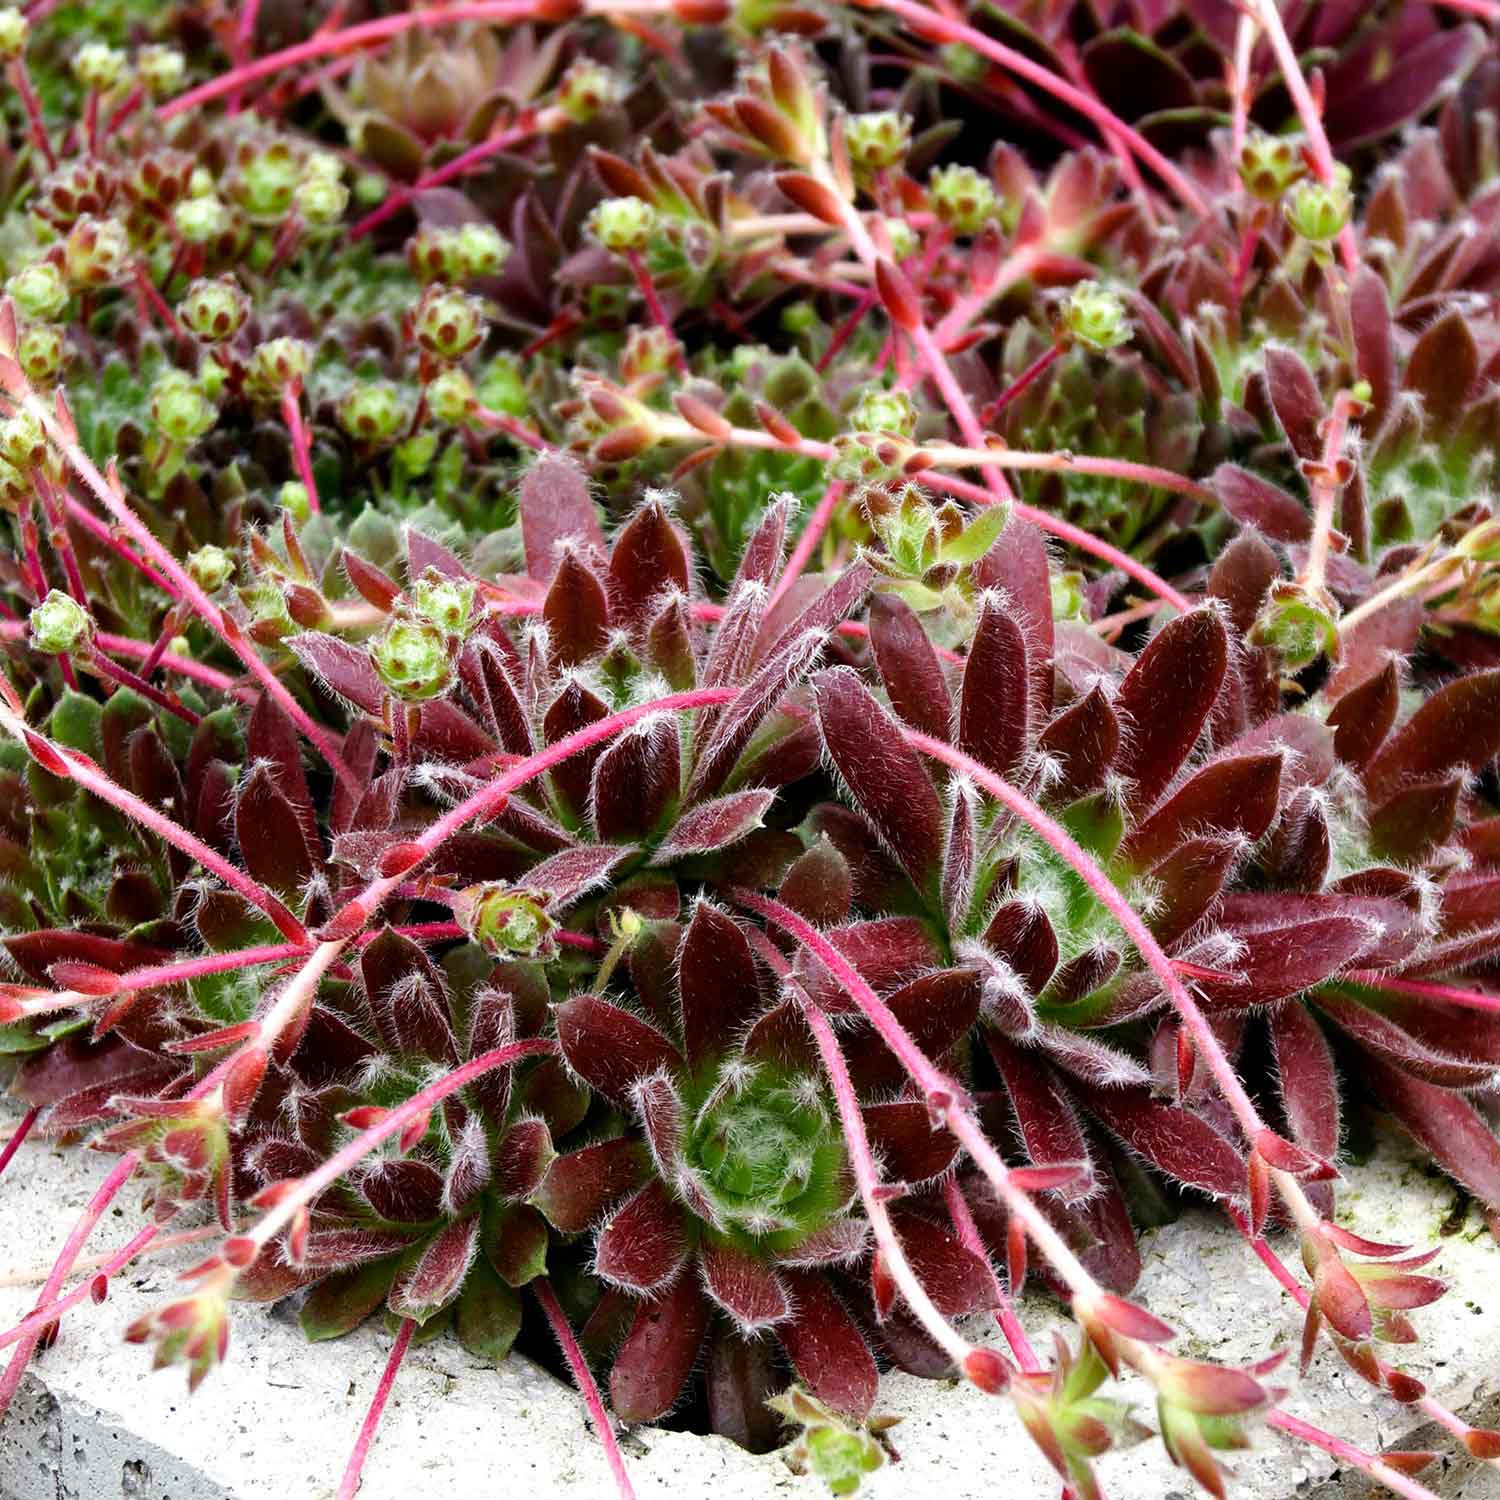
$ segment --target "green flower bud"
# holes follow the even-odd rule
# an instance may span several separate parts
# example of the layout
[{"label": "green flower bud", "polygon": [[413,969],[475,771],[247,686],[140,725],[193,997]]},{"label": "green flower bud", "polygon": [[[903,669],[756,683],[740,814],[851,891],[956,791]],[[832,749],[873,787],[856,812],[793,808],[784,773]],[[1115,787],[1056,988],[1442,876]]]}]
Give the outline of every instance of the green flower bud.
[{"label": "green flower bud", "polygon": [[469,278],[498,275],[511,253],[511,245],[500,232],[488,224],[470,223],[463,225],[452,235],[449,253],[458,275],[462,278]]},{"label": "green flower bud", "polygon": [[230,209],[216,196],[207,194],[188,198],[178,203],[172,210],[174,226],[188,245],[201,246],[221,237],[230,229],[233,222]]},{"label": "green flower bud", "polygon": [[410,609],[414,616],[435,625],[447,634],[461,639],[466,637],[471,627],[476,591],[474,583],[466,579],[446,577],[429,568],[413,586],[410,593]]},{"label": "green flower bud", "polygon": [[1302,181],[1285,204],[1284,211],[1287,222],[1294,232],[1314,246],[1326,245],[1337,238],[1351,220],[1354,200],[1345,174],[1330,185],[1307,179]]},{"label": "green flower bud", "polygon": [[174,443],[191,444],[210,430],[217,420],[216,408],[193,378],[182,370],[168,369],[156,382],[152,389],[151,406],[153,420],[160,431]]},{"label": "green flower bud", "polygon": [[21,11],[11,6],[0,11],[0,61],[12,61],[23,55],[27,44],[29,24]]},{"label": "green flower bud", "polygon": [[995,187],[990,178],[968,165],[953,164],[933,170],[929,177],[928,191],[932,209],[938,219],[956,235],[972,235],[978,233],[987,221],[996,216],[998,202]]},{"label": "green flower bud", "polygon": [[610,70],[590,58],[580,57],[573,62],[558,83],[556,104],[570,119],[579,124],[587,123],[618,97],[619,91]]},{"label": "green flower bud", "polygon": [[529,408],[525,379],[519,360],[509,353],[501,353],[489,364],[481,375],[477,389],[478,400],[488,409],[516,416],[524,416]]},{"label": "green flower bud", "polygon": [[884,221],[884,226],[891,248],[892,257],[898,262],[905,261],[917,253],[920,247],[920,239],[916,232],[904,218],[886,217]]},{"label": "green flower bud", "polygon": [[338,403],[337,414],[339,422],[350,436],[369,445],[384,444],[394,439],[406,424],[409,416],[399,389],[390,381],[376,380],[359,383],[349,388]]},{"label": "green flower bud", "polygon": [[186,61],[182,52],[172,47],[161,45],[150,45],[140,49],[136,55],[136,70],[147,90],[155,97],[165,97],[179,90],[185,77]]},{"label": "green flower bud", "polygon": [[1124,302],[1118,294],[1093,281],[1078,284],[1073,288],[1063,309],[1063,324],[1075,340],[1097,351],[1105,351],[1129,341],[1131,331]]},{"label": "green flower bud", "polygon": [[289,143],[280,140],[242,146],[237,157],[235,167],[229,178],[230,194],[254,222],[271,225],[281,224],[291,209],[302,174],[298,157]]},{"label": "green flower bud", "polygon": [[214,195],[217,190],[217,178],[206,166],[199,165],[194,167],[189,179],[188,196],[196,199]]},{"label": "green flower bud", "polygon": [[598,204],[587,218],[586,229],[605,249],[617,254],[642,251],[646,246],[657,223],[657,211],[645,200],[632,196],[605,199]]},{"label": "green flower bud", "polygon": [[130,243],[126,228],[117,220],[84,216],[72,227],[64,244],[64,260],[67,279],[77,288],[100,288],[111,284],[120,278],[130,258]]},{"label": "green flower bud", "polygon": [[49,467],[51,455],[48,439],[41,423],[30,411],[22,410],[0,423],[0,457],[24,476],[36,469]]},{"label": "green flower bud", "polygon": [[308,154],[303,163],[302,169],[304,181],[312,179],[342,180],[344,169],[344,163],[334,151],[314,150]]},{"label": "green flower bud", "polygon": [[1298,671],[1326,654],[1335,661],[1339,653],[1339,636],[1336,604],[1325,594],[1318,598],[1296,583],[1285,582],[1273,587],[1250,633],[1252,643],[1276,652],[1289,670]]},{"label": "green flower bud", "polygon": [[835,454],[833,465],[835,476],[849,484],[866,485],[884,484],[898,477],[900,472],[900,461],[893,446],[889,458],[885,451],[888,444],[868,432],[842,433],[833,439]]},{"label": "green flower bud", "polygon": [[191,284],[177,309],[185,326],[199,338],[209,342],[219,342],[233,337],[245,323],[250,310],[250,298],[230,276],[215,279],[201,278]]},{"label": "green flower bud", "polygon": [[0,459],[0,508],[18,515],[22,509],[31,505],[34,497],[34,488],[30,481],[10,463]]},{"label": "green flower bud", "polygon": [[223,394],[229,373],[223,364],[211,356],[205,356],[200,362],[197,374],[198,382],[204,393],[211,401],[217,402]]},{"label": "green flower bud", "polygon": [[1238,166],[1240,177],[1247,191],[1261,201],[1272,203],[1279,201],[1290,187],[1305,176],[1307,170],[1299,140],[1276,136],[1254,129],[1247,136],[1241,150]]},{"label": "green flower bud", "polygon": [[413,333],[419,345],[428,355],[447,363],[455,363],[479,344],[484,334],[486,323],[482,301],[465,293],[434,284],[425,289],[413,313]]},{"label": "green flower bud", "polygon": [[848,415],[852,431],[874,433],[892,433],[905,438],[914,435],[917,415],[915,406],[910,396],[903,391],[873,387],[863,393]]},{"label": "green flower bud", "polygon": [[837,1426],[829,1425],[810,1428],[803,1441],[808,1472],[825,1482],[831,1495],[842,1496],[856,1494],[863,1476],[881,1467],[884,1460],[878,1443],[866,1434]]},{"label": "green flower bud", "polygon": [[323,176],[308,176],[298,184],[295,195],[296,209],[305,223],[313,228],[325,228],[336,224],[343,218],[349,202],[349,189],[336,179]]},{"label": "green flower bud", "polygon": [[307,487],[299,481],[286,481],[280,487],[277,493],[277,501],[281,509],[289,513],[293,520],[300,525],[311,517],[311,502]]},{"label": "green flower bud", "polygon": [[473,383],[463,370],[453,367],[444,370],[426,385],[427,406],[436,420],[447,425],[462,425],[478,402]]},{"label": "green flower bud", "polygon": [[17,348],[17,359],[29,380],[38,385],[50,384],[60,371],[66,352],[66,342],[63,328],[55,324],[38,324],[27,328],[19,337]]},{"label": "green flower bud", "polygon": [[370,647],[371,659],[382,682],[397,697],[411,701],[422,701],[436,697],[446,691],[453,679],[446,632],[428,620],[395,618]]},{"label": "green flower bud", "polygon": [[1050,592],[1054,620],[1076,620],[1086,623],[1084,587],[1084,574],[1075,570],[1052,573],[1050,580]]},{"label": "green flower bud", "polygon": [[455,232],[444,229],[421,228],[408,239],[406,249],[408,263],[415,277],[425,283],[459,279],[460,271]]},{"label": "green flower bud", "polygon": [[234,575],[235,563],[231,554],[219,546],[208,544],[188,555],[184,563],[190,576],[205,593],[212,594],[227,584]]},{"label": "green flower bud", "polygon": [[73,654],[87,646],[92,637],[93,623],[87,611],[68,594],[54,588],[31,612],[29,618],[30,640],[33,647],[42,652],[55,655]]},{"label": "green flower bud", "polygon": [[86,88],[99,92],[106,92],[117,86],[124,75],[127,59],[123,52],[98,41],[86,43],[72,59],[72,71],[78,82]]},{"label": "green flower bud", "polygon": [[511,887],[502,882],[488,882],[470,887],[460,892],[454,904],[455,916],[469,937],[494,957],[546,957],[556,948],[552,936],[556,923],[546,912],[543,894]]},{"label": "green flower bud", "polygon": [[37,261],[20,269],[8,279],[6,289],[22,313],[29,317],[41,319],[53,319],[61,315],[70,298],[70,293],[61,271],[51,261]]},{"label": "green flower bud", "polygon": [[371,208],[384,201],[389,191],[389,184],[386,178],[376,172],[364,171],[356,176],[353,187],[354,201],[362,207]]},{"label": "green flower bud", "polygon": [[886,110],[848,116],[845,133],[849,159],[857,171],[871,172],[898,167],[905,158],[911,142],[911,117],[898,111]]},{"label": "green flower bud", "polygon": [[254,394],[266,398],[278,397],[289,382],[304,380],[311,363],[311,350],[304,341],[282,336],[266,342],[256,347],[249,363],[248,378]]}]

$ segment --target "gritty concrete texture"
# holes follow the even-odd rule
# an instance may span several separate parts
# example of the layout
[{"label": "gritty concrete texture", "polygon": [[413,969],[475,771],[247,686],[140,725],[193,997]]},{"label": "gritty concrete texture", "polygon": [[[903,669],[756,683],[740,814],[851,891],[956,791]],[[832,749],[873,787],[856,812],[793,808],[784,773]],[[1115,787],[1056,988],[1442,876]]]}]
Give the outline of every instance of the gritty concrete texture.
[{"label": "gritty concrete texture", "polygon": [[[116,1279],[105,1306],[82,1305],[66,1322],[58,1344],[38,1360],[0,1434],[1,1500],[330,1500],[390,1343],[384,1331],[369,1327],[336,1344],[307,1345],[288,1316],[253,1306],[234,1309],[230,1360],[189,1399],[181,1368],[151,1374],[147,1354],[120,1341],[125,1323],[169,1294],[184,1258],[143,1261]],[[573,1393],[539,1368],[515,1357],[499,1370],[481,1367],[446,1337],[410,1353],[369,1460],[360,1500],[509,1496],[532,1500],[608,1500],[613,1486]],[[1004,1401],[894,1373],[884,1382],[882,1406],[905,1417],[894,1434],[903,1461],[873,1477],[864,1491],[873,1500],[1054,1500],[1059,1488]],[[1183,1332],[1177,1348],[1198,1357],[1241,1362],[1297,1340],[1296,1310],[1223,1223],[1203,1212],[1150,1235],[1140,1299]],[[1398,1361],[1474,1420],[1500,1421],[1500,1307],[1500,1253],[1474,1214],[1444,1238],[1440,1268],[1459,1289],[1418,1315],[1424,1341]],[[722,1440],[639,1428],[623,1435],[626,1455],[640,1500],[816,1500],[822,1487],[791,1475],[776,1456],[750,1457]],[[0,1182],[0,1270],[39,1263],[53,1251],[105,1168],[100,1157],[26,1144]],[[1343,1195],[1344,1221],[1372,1237],[1422,1242],[1438,1233],[1456,1200],[1453,1191],[1392,1148],[1354,1175]],[[1325,1354],[1286,1406],[1367,1448],[1430,1446],[1452,1451],[1420,1418],[1373,1392]],[[1322,1456],[1265,1433],[1255,1451],[1238,1459],[1234,1493],[1248,1500],[1364,1500],[1369,1493]],[[1187,1500],[1193,1488],[1154,1442],[1106,1458],[1099,1468],[1111,1500]],[[1452,1459],[1425,1481],[1450,1500],[1500,1500],[1500,1471]],[[0,1287],[0,1328],[18,1321],[34,1301],[34,1288]],[[123,1243],[135,1222],[124,1204],[97,1233],[95,1249]],[[1030,1298],[1023,1315],[1034,1336],[1058,1321],[1055,1307]],[[976,1322],[970,1336],[994,1342],[993,1332]]]}]

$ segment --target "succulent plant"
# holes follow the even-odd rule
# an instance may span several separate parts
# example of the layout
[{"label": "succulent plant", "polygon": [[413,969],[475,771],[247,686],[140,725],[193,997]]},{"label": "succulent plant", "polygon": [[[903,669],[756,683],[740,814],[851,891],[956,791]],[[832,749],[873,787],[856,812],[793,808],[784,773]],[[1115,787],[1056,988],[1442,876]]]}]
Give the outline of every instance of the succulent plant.
[{"label": "succulent plant", "polygon": [[[562,1355],[621,1474],[616,1417],[697,1424],[850,1493],[891,1454],[880,1369],[963,1380],[1009,1403],[1070,1494],[1101,1495],[1113,1449],[1149,1435],[1206,1493],[1226,1494],[1225,1460],[1265,1425],[1421,1497],[1421,1454],[1368,1455],[1284,1409],[1274,1350],[1238,1369],[1198,1360],[1134,1294],[1141,1228],[1189,1206],[1223,1215],[1303,1308],[1302,1361],[1327,1345],[1366,1383],[1493,1459],[1500,1437],[1447,1411],[1400,1362],[1442,1284],[1427,1249],[1372,1241],[1338,1175],[1363,1138],[1394,1127],[1489,1212],[1500,1210],[1494,962],[1500,923],[1500,519],[1495,507],[1500,75],[1487,6],[998,5],[981,14],[910,0],[827,7],[690,0],[535,6],[152,12],[131,2],[0,12],[0,51],[13,101],[1,170],[0,935],[0,1064],[32,1130],[92,1140],[146,1186],[145,1246],[171,1228],[215,1238],[188,1288],[127,1330],[200,1383],[228,1353],[228,1299],[299,1296],[307,1334],[331,1339],[384,1309],[396,1340],[380,1404],[411,1340],[449,1330],[479,1359]],[[0,1412],[44,1328],[69,1310],[66,1256],[20,1330]],[[1010,1308],[1031,1275],[1077,1324],[1039,1351]],[[1150,1398],[1134,1413],[1115,1380],[1129,1370]]]}]

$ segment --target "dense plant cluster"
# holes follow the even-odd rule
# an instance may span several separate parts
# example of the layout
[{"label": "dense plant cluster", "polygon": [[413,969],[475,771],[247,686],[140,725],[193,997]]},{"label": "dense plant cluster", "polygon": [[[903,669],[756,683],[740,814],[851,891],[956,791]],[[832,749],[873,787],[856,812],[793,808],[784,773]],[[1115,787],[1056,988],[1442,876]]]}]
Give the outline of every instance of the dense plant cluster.
[{"label": "dense plant cluster", "polygon": [[[1341,1213],[1338,1172],[1390,1121],[1491,1214],[1499,1213],[1500,523],[1500,58],[1494,0],[1274,1],[512,0],[432,6],[46,2],[0,13],[6,81],[0,317],[0,944],[0,1067],[25,1111],[0,1167],[34,1129],[113,1153],[116,1166],[17,1331],[0,1404],[65,1311],[154,1244],[206,1242],[182,1293],[127,1331],[199,1381],[226,1355],[229,1298],[296,1299],[309,1338],[336,1338],[383,1312],[396,1346],[340,1495],[353,1495],[372,1425],[411,1339],[449,1331],[483,1360],[560,1349],[628,1495],[612,1424],[680,1415],[851,1492],[888,1451],[880,1370],[960,1377],[1011,1403],[1070,1495],[1092,1500],[1097,1459],[1148,1431],[1111,1388],[1125,1368],[1154,1390],[1158,1440],[1208,1493],[1227,1493],[1222,1458],[1267,1425],[1416,1498],[1428,1454],[1368,1454],[1282,1410],[1277,1357],[1232,1370],[1174,1353],[1172,1328],[1132,1300],[1142,1231],[1194,1201],[1214,1204],[1305,1311],[1302,1365],[1326,1339],[1385,1398],[1422,1407],[1479,1458],[1500,1458],[1500,1438],[1443,1409],[1398,1362],[1442,1286],[1428,1247],[1377,1244]],[[67,1289],[87,1232],[129,1180],[145,1184],[149,1221],[92,1283]],[[1039,1353],[1012,1311],[1028,1271],[1077,1323]]]}]

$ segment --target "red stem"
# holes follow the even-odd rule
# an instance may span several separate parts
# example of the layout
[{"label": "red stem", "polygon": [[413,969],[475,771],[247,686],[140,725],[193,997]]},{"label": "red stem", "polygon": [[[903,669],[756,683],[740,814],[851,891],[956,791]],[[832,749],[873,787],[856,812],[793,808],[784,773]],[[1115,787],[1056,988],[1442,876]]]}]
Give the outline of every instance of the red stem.
[{"label": "red stem", "polygon": [[843,481],[835,480],[830,482],[797,542],[784,570],[767,603],[767,611],[771,610],[801,574],[826,531],[848,487]]},{"label": "red stem", "polygon": [[1022,394],[1065,352],[1066,346],[1062,341],[1056,341],[1030,364],[1007,389],[984,409],[980,416],[981,422],[987,426],[993,423],[996,417]]},{"label": "red stem", "polygon": [[160,108],[157,116],[164,122],[201,105],[236,94],[250,84],[297,65],[379,42],[411,29],[433,29],[470,21],[522,21],[536,18],[542,7],[534,0],[491,0],[487,3],[426,6],[321,35],[239,66],[175,97]]},{"label": "red stem", "polygon": [[311,514],[320,514],[320,505],[311,463],[309,435],[303,420],[301,409],[302,388],[300,379],[294,378],[283,387],[281,399],[282,414],[289,432],[294,462],[300,480],[306,492]]},{"label": "red stem", "polygon": [[21,1322],[0,1335],[0,1348],[20,1342],[33,1334],[39,1335],[74,1307],[93,1294],[95,1285],[101,1281],[105,1282],[144,1250],[160,1233],[158,1225],[147,1225],[117,1251],[103,1260],[79,1286],[52,1302],[39,1302],[36,1309]]},{"label": "red stem", "polygon": [[671,322],[661,302],[653,279],[639,250],[631,250],[626,253],[626,258],[646,305],[648,315],[656,326],[661,329],[670,341],[672,364],[679,372],[685,374],[687,369],[681,346],[675,335]]},{"label": "red stem", "polygon": [[404,1318],[401,1323],[391,1350],[338,1488],[336,1500],[352,1500],[359,1488],[361,1472],[398,1373],[417,1325],[414,1319]]},{"label": "red stem", "polygon": [[1343,977],[1360,985],[1390,993],[1444,1001],[1477,1010],[1500,1012],[1500,996],[1446,985],[1391,977],[1372,971],[1349,971]]},{"label": "red stem", "polygon": [[116,663],[101,652],[95,650],[87,659],[88,667],[101,676],[131,689],[196,729],[202,717],[184,704],[174,695],[164,692],[135,672]]},{"label": "red stem", "polygon": [[49,171],[57,169],[57,159],[46,130],[39,99],[31,82],[24,58],[16,58],[7,69],[9,81],[21,98],[28,122],[28,130],[32,143],[45,160]]},{"label": "red stem", "polygon": [[1351,1464],[1375,1478],[1405,1500],[1439,1500],[1432,1490],[1356,1446],[1278,1408],[1273,1408],[1264,1416],[1267,1425],[1326,1452],[1345,1463]]},{"label": "red stem", "polygon": [[510,147],[526,140],[537,133],[538,125],[534,116],[527,116],[525,124],[519,124],[470,148],[442,166],[425,174],[414,183],[395,188],[380,205],[353,226],[349,233],[350,240],[356,240],[371,232],[396,214],[422,192],[444,185]]},{"label": "red stem", "polygon": [[0,1151],[0,1174],[4,1171],[23,1143],[37,1120],[41,1112],[41,1106],[34,1106],[26,1112]]},{"label": "red stem", "polygon": [[604,1450],[620,1500],[635,1500],[635,1494],[610,1420],[597,1385],[548,1279],[544,1276],[532,1282],[532,1288],[569,1366]]}]

